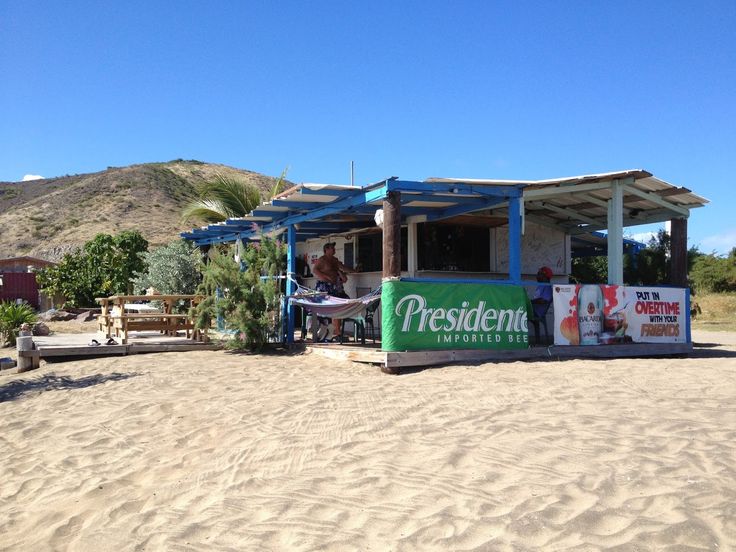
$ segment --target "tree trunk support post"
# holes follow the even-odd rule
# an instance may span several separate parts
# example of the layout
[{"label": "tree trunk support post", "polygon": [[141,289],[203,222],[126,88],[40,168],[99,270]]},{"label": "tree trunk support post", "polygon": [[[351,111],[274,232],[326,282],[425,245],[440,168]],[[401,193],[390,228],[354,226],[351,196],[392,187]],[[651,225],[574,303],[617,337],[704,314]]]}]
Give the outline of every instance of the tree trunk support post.
[{"label": "tree trunk support post", "polygon": [[383,228],[382,279],[399,278],[401,274],[401,215],[400,211],[401,195],[399,191],[389,191],[383,201]]},{"label": "tree trunk support post", "polygon": [[687,218],[674,218],[670,220],[671,230],[671,279],[670,283],[675,286],[684,287],[688,287],[687,276]]}]

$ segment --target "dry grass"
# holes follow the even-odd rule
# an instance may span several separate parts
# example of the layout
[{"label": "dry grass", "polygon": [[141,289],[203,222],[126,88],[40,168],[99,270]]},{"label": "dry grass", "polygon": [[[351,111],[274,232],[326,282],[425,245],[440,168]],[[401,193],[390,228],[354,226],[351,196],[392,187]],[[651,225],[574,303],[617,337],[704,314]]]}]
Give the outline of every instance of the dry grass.
[{"label": "dry grass", "polygon": [[44,322],[48,326],[52,333],[59,334],[75,334],[96,332],[97,328],[97,321],[82,322],[84,323],[74,320],[69,321]]},{"label": "dry grass", "polygon": [[736,331],[736,293],[718,293],[716,294],[703,294],[692,297],[692,302],[700,307],[701,313],[697,315],[693,318],[692,325],[693,329],[724,331]]},{"label": "dry grass", "polygon": [[169,163],[153,163],[108,169],[97,173],[60,177],[22,183],[0,183],[0,257],[28,255],[55,260],[91,239],[98,233],[116,234],[124,230],[139,230],[153,247],[174,240],[181,231],[198,225],[193,222],[182,223],[181,214],[184,206],[194,195],[194,187],[197,183],[209,180],[216,174],[238,177],[251,183],[265,194],[274,186],[276,179],[252,172],[216,164],[177,160]]}]

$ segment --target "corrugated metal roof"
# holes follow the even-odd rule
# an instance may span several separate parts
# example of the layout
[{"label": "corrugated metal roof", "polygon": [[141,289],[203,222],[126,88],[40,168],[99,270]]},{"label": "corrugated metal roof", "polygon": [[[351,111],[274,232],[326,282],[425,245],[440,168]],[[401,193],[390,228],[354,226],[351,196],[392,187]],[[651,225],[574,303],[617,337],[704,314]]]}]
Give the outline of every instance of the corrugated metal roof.
[{"label": "corrugated metal roof", "polygon": [[429,178],[427,182],[463,182],[489,186],[515,184],[524,185],[525,214],[529,219],[545,224],[561,227],[572,234],[601,230],[607,227],[608,201],[612,196],[611,182],[617,180],[624,184],[623,206],[624,210],[624,226],[633,226],[669,220],[678,217],[688,217],[690,209],[704,206],[709,201],[686,188],[675,186],[653,176],[650,172],[640,169],[629,170],[533,181],[486,180],[449,178]]},{"label": "corrugated metal roof", "polygon": [[296,185],[263,204],[246,216],[183,233],[183,237],[202,243],[234,241],[237,237],[256,238],[261,228],[276,233],[283,231],[286,224],[296,224],[298,239],[352,233],[375,227],[374,214],[379,209],[389,187],[401,192],[401,208],[402,218],[417,222],[446,219],[470,213],[489,216],[505,216],[508,197],[516,190],[521,190],[525,215],[529,220],[562,229],[571,234],[580,234],[607,228],[608,201],[612,196],[611,182],[617,180],[623,187],[624,227],[689,216],[689,209],[703,206],[709,201],[685,188],[674,186],[643,170],[631,170],[534,181],[445,178],[430,178],[423,182],[400,181],[394,177],[365,187],[309,183]]}]

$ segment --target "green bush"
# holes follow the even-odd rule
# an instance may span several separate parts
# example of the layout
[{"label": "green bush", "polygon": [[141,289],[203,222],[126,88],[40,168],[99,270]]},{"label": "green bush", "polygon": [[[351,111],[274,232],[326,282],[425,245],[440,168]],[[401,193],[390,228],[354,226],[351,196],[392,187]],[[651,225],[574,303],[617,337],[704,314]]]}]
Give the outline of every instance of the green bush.
[{"label": "green bush", "polygon": [[152,287],[158,292],[164,294],[193,294],[201,280],[201,276],[199,271],[200,257],[199,250],[190,242],[180,239],[152,251],[142,254],[145,270],[134,279],[135,289],[140,292]]},{"label": "green bush", "polygon": [[[234,332],[234,336],[228,344],[228,348],[260,351],[267,343],[269,331],[275,329],[280,320],[279,305],[279,290],[275,276],[281,273],[285,266],[285,246],[281,242],[262,236],[260,243],[247,245],[243,257],[245,270],[227,253],[214,252],[207,264],[202,267],[203,280],[199,291],[208,297],[194,309],[193,314],[197,328],[202,329],[208,327],[216,316],[222,316],[227,329]],[[217,289],[224,291],[224,297],[214,300]]]},{"label": "green bush", "polygon": [[726,258],[714,254],[700,255],[695,260],[690,275],[691,284],[697,293],[715,293],[736,291],[736,248],[734,248]]},{"label": "green bush", "polygon": [[124,231],[117,235],[99,234],[93,239],[85,244],[81,250],[64,256],[61,262],[55,266],[40,270],[37,274],[37,280],[41,288],[50,295],[61,294],[66,298],[66,304],[75,307],[91,307],[96,305],[95,298],[120,293],[124,294],[132,291],[134,274],[142,272],[145,267],[141,254],[147,250],[148,243],[138,231]]},{"label": "green bush", "polygon": [[26,323],[31,324],[35,323],[36,319],[36,315],[32,307],[25,303],[17,304],[13,302],[2,302],[0,305],[0,346],[8,341],[11,346],[15,346],[18,333],[22,324]]}]

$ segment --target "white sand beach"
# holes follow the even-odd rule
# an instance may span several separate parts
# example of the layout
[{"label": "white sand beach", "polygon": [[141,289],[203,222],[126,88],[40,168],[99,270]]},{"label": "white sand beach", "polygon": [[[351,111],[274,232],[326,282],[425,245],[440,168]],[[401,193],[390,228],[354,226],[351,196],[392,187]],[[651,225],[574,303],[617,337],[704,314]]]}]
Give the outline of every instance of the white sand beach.
[{"label": "white sand beach", "polygon": [[309,355],[255,356],[214,352],[168,353],[45,364],[38,371],[0,377],[0,546],[2,550],[559,550],[726,550],[736,548],[736,341],[733,334],[695,334],[694,341],[709,344],[689,358],[666,358],[493,363],[432,368],[391,377],[370,366],[335,362]]}]

